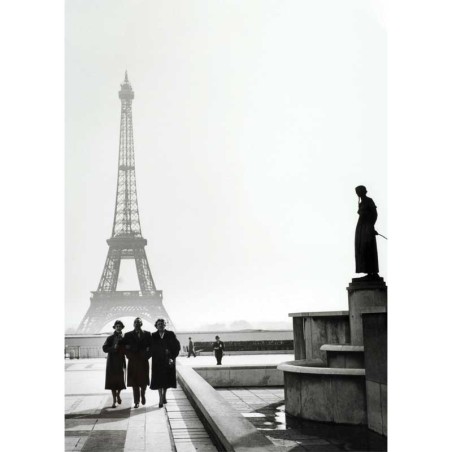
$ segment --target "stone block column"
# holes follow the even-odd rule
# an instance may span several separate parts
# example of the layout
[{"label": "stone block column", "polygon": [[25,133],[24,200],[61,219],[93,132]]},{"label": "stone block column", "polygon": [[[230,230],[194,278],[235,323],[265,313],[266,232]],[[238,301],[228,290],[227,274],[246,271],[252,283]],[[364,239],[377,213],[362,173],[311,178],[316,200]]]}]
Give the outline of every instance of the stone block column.
[{"label": "stone block column", "polygon": [[362,314],[365,312],[371,312],[374,310],[381,310],[381,308],[387,308],[387,286],[383,279],[368,280],[361,278],[353,278],[347,289],[348,293],[350,331],[351,345],[363,345],[363,337]]}]

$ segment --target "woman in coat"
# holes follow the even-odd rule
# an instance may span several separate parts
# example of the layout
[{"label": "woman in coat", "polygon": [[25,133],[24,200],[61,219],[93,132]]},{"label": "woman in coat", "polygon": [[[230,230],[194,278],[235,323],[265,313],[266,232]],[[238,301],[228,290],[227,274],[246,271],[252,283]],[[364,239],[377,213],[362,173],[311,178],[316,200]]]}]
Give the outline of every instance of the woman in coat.
[{"label": "woman in coat", "polygon": [[124,352],[122,344],[123,337],[122,332],[124,325],[120,320],[116,320],[113,327],[115,331],[113,335],[109,336],[106,340],[103,346],[103,351],[108,354],[107,359],[106,370],[105,389],[110,389],[113,397],[113,403],[112,408],[116,408],[116,402],[121,405],[120,390],[126,389],[124,377],[125,368],[126,366]]},{"label": "woman in coat", "polygon": [[142,329],[142,319],[137,317],[134,321],[134,330],[127,332],[124,336],[125,353],[128,359],[127,376],[127,386],[133,388],[134,408],[138,408],[141,394],[141,402],[144,406],[146,402],[145,394],[146,388],[149,384],[149,359],[151,355],[151,333]]},{"label": "woman in coat", "polygon": [[155,324],[157,331],[152,334],[152,368],[151,389],[157,389],[159,393],[159,405],[160,409],[166,402],[166,394],[167,388],[171,387],[176,388],[176,359],[180,350],[180,344],[176,337],[175,333],[166,329],[166,323],[164,319],[158,319]]}]

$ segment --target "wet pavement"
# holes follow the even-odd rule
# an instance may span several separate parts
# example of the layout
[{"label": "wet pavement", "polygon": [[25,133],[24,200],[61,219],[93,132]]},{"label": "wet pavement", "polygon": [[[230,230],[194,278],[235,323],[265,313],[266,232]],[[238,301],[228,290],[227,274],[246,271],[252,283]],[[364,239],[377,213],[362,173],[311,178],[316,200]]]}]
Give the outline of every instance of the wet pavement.
[{"label": "wet pavement", "polygon": [[[148,403],[136,410],[131,408],[132,403],[130,389],[123,392],[123,404],[115,409],[110,408],[111,396],[103,389],[106,359],[66,360],[66,450],[124,451],[153,450],[188,452],[194,450],[212,451],[216,449],[182,390],[170,390],[168,394],[168,403],[163,410],[157,408],[158,399],[155,391],[147,391]],[[276,445],[288,451],[387,451],[387,439],[363,427],[303,421],[286,414],[284,410],[284,389],[280,386],[266,388],[241,388],[217,389],[228,402],[259,429]],[[212,357],[201,357],[205,359],[184,359],[193,366],[205,364]],[[257,362],[263,361],[265,357],[257,356],[252,358]],[[230,361],[238,361],[240,357],[231,357]]]},{"label": "wet pavement", "polygon": [[320,452],[339,451],[387,451],[387,442],[386,438],[371,431],[364,426],[338,425],[300,420],[285,413],[284,396],[284,390],[280,388],[232,388],[230,389],[217,389],[225,399],[269,438],[275,445],[284,447],[288,451],[316,451]]}]

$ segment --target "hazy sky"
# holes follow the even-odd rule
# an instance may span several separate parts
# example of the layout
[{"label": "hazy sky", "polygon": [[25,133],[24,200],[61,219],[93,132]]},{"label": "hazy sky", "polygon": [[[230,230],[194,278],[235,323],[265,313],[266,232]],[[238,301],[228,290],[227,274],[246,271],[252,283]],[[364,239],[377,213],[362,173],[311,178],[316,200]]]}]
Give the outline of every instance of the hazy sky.
[{"label": "hazy sky", "polygon": [[[365,184],[379,211],[377,230],[386,236],[387,206],[386,103],[386,34],[377,2],[364,1],[280,0],[179,0],[167,1],[131,0],[71,0],[66,2],[66,325],[76,327],[89,306],[90,291],[97,289],[108,249],[114,213],[119,137],[120,101],[117,94],[126,68],[135,94],[133,110],[137,189],[143,235],[148,241],[147,254],[157,289],[163,290],[164,304],[178,329],[192,329],[204,323],[241,321],[287,321],[289,312],[348,309],[346,287],[354,275],[354,231],[358,217],[355,185]],[[133,289],[139,286],[125,264],[118,289]],[[381,274],[386,277],[386,242],[378,237]]]}]

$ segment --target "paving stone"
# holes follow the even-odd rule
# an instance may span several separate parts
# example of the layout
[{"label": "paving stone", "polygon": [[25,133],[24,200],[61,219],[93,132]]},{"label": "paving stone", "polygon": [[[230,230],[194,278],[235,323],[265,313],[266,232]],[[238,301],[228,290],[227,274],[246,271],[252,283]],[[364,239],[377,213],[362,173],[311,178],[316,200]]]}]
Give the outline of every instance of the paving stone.
[{"label": "paving stone", "polygon": [[164,434],[168,435],[169,433],[168,425],[166,424],[160,424],[162,425],[156,424],[147,424],[145,430],[145,431],[146,436],[157,434]]},{"label": "paving stone", "polygon": [[172,420],[170,423],[172,431],[173,430],[184,428],[200,428],[204,429],[204,427],[201,421],[197,420],[187,421],[180,421]]},{"label": "paving stone", "polygon": [[88,438],[85,443],[83,447],[83,452],[105,452],[112,451],[114,452],[123,450],[126,438],[127,430],[105,430],[103,431],[93,431]]},{"label": "paving stone", "polygon": [[65,436],[65,449],[66,451],[71,450],[79,450],[80,448],[78,445],[83,437],[84,436],[77,435],[73,436]]},{"label": "paving stone", "polygon": [[190,406],[182,407],[166,406],[166,411],[171,412],[173,411],[178,412],[195,412],[195,410]]},{"label": "paving stone", "polygon": [[89,436],[87,434],[86,436],[82,436],[80,437],[78,442],[74,448],[71,450],[76,451],[82,450],[85,443]]},{"label": "paving stone", "polygon": [[205,435],[210,438],[210,437],[207,432],[203,429],[188,429],[190,430],[184,429],[172,429],[171,432],[172,436],[174,439],[179,438],[190,436],[199,435]]},{"label": "paving stone", "polygon": [[170,399],[167,398],[167,403],[178,404],[176,405],[190,404],[190,401],[185,397],[186,398]]},{"label": "paving stone", "polygon": [[95,431],[106,430],[122,430],[126,431],[128,427],[129,421],[129,419],[108,419],[104,418],[106,419],[98,419],[98,421],[94,426],[93,430]]},{"label": "paving stone", "polygon": [[179,438],[189,438],[202,437],[209,438],[209,436],[206,431],[202,430],[201,431],[187,430],[176,430],[172,432],[174,439]]},{"label": "paving stone", "polygon": [[143,425],[143,428],[128,428],[126,438],[126,446],[129,447],[133,444],[139,445],[144,447],[146,434],[145,433],[145,429]]},{"label": "paving stone", "polygon": [[176,432],[173,432],[173,435],[174,441],[182,439],[203,439],[210,440],[210,439],[209,435],[205,432],[195,433],[186,433],[180,434]]},{"label": "paving stone", "polygon": [[176,446],[177,452],[190,452],[194,451],[203,452],[215,452],[218,450],[213,444],[203,443],[194,443],[189,442],[191,443],[177,443]]},{"label": "paving stone", "polygon": [[168,451],[168,452],[172,450],[171,441],[169,434],[167,433],[165,434],[157,433],[146,437],[146,450],[153,451]]},{"label": "paving stone", "polygon": [[168,412],[168,418],[171,419],[197,419],[198,417],[195,412],[193,413],[183,414],[179,412]]},{"label": "paving stone", "polygon": [[82,431],[86,430],[87,431],[91,431],[96,423],[98,419],[66,419],[65,422],[65,430],[68,431]]},{"label": "paving stone", "polygon": [[81,437],[79,436],[70,437],[66,436],[65,439],[65,451],[71,451],[76,450],[76,446],[80,440]]}]

